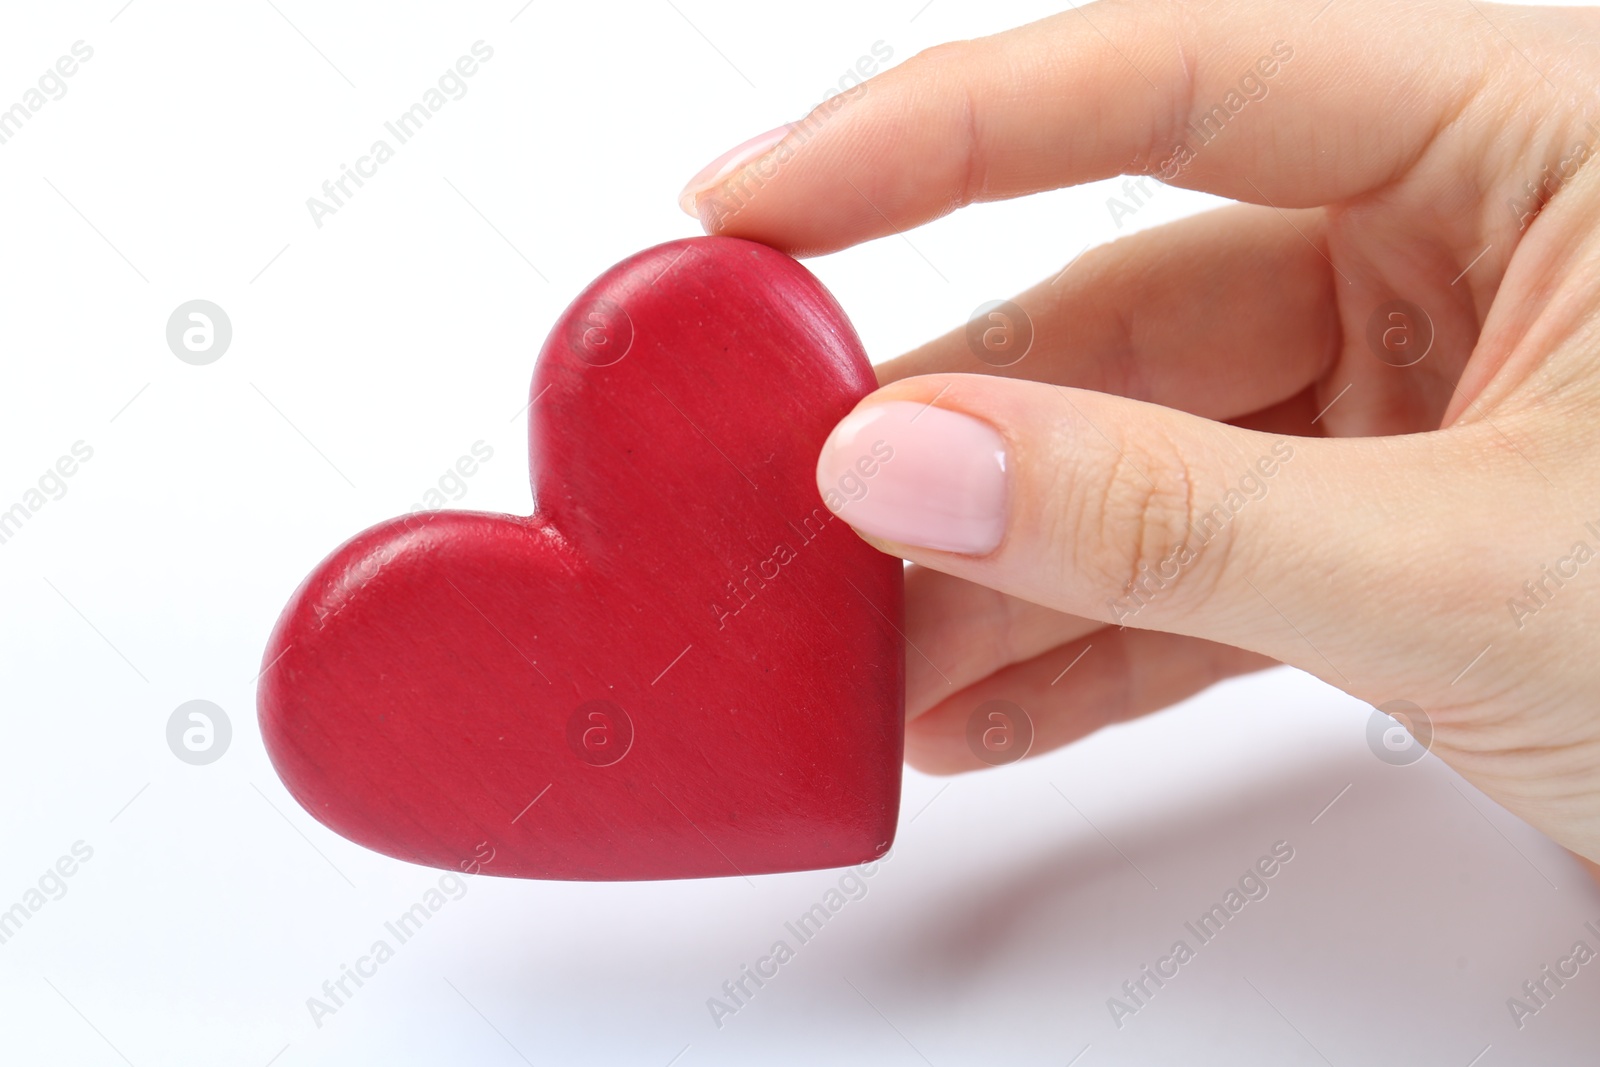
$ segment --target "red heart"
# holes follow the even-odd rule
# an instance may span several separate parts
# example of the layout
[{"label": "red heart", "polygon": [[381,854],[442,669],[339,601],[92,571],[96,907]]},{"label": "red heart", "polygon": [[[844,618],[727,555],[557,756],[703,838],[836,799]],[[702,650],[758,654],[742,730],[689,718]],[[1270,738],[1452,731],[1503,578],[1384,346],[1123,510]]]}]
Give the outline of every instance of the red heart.
[{"label": "red heart", "polygon": [[332,554],[295,592],[268,645],[257,704],[267,751],[289,791],[315,818],[356,843],[415,863],[538,879],[644,879],[765,873],[857,864],[888,851],[897,818],[903,733],[902,572],[900,561],[876,552],[824,507],[814,483],[814,460],[830,428],[877,384],[852,327],[824,287],[794,260],[757,243],[716,237],[670,242],[627,259],[592,284],[559,319],[536,364],[529,420],[536,509],[532,518],[464,512],[419,513],[366,530]]}]

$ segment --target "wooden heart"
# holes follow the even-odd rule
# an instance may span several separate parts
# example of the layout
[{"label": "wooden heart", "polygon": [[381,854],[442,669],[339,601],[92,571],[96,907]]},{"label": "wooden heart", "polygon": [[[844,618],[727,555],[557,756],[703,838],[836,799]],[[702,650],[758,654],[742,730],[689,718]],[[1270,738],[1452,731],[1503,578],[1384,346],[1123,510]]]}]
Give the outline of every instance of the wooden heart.
[{"label": "wooden heart", "polygon": [[[813,464],[829,429],[877,384],[852,327],[823,286],[794,260],[757,243],[716,236],[668,243],[638,254],[606,272],[563,313],[540,354],[531,391],[530,434],[535,510],[531,517],[443,511],[392,520],[358,535],[327,558],[294,593],[269,642],[258,692],[259,721],[271,760],[291,794],[323,824],[361,845],[415,863],[516,877],[611,880],[743,875],[858,864],[887,852],[896,826],[903,742],[902,563],[867,546],[822,503]],[[886,460],[864,455],[861,487]]]}]

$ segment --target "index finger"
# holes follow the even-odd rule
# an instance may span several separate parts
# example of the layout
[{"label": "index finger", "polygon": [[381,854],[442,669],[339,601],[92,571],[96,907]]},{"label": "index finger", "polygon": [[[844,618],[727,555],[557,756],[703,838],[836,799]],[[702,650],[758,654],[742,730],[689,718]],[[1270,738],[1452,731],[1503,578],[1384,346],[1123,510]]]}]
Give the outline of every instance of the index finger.
[{"label": "index finger", "polygon": [[1319,14],[1314,3],[1250,0],[1201,5],[1175,0],[1104,0],[987,38],[936,47],[819,106],[778,141],[758,138],[756,159],[719,163],[684,192],[709,232],[756,239],[798,255],[823,253],[922,224],[974,201],[1003,199],[1126,173],[1148,173],[1173,184],[1280,207],[1321,205],[1385,184],[1412,165],[1475,89],[1480,64],[1468,46],[1448,44],[1490,31],[1470,5],[1394,5],[1385,0],[1336,0]]}]

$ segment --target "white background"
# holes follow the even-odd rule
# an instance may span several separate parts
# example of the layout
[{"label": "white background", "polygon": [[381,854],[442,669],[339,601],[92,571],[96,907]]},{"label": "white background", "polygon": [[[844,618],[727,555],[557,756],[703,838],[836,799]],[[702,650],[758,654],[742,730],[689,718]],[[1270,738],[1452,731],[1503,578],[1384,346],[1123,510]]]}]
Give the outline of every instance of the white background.
[{"label": "white background", "polygon": [[[8,507],[80,439],[95,455],[0,553],[1,909],[81,839],[94,855],[0,952],[0,1063],[106,1064],[562,1063],[1201,1064],[1580,1064],[1600,1056],[1600,964],[1589,967],[1519,1032],[1504,1001],[1600,920],[1600,896],[1565,854],[1430,759],[1406,768],[1380,763],[1363,740],[1369,708],[1286,670],[1220,686],[1186,705],[1015,767],[946,781],[908,773],[899,844],[855,900],[720,1029],[705,1004],[834,884],[839,872],[658,884],[568,884],[476,879],[319,1029],[305,1005],[438,878],[339,840],[300,810],[277,783],[255,729],[253,683],[268,630],[291,589],[325,552],[361,527],[409,508],[479,439],[496,454],[468,484],[465,507],[527,511],[524,405],[534,352],[562,306],[601,269],[641,247],[694,232],[674,202],[683,179],[729,145],[803,113],[879,40],[900,60],[933,43],[995,31],[1048,13],[1022,0],[757,5],[695,0],[600,4],[339,5],[106,0],[92,4],[8,6],[0,47],[0,106],[8,106],[80,38],[95,55],[0,153],[4,361],[0,392],[0,508]],[[924,229],[814,262],[879,360],[963,322],[972,308],[1053,274],[1084,246],[1116,237],[1102,185],[973,209]],[[1137,1015],[1117,1029],[1105,1004],[1278,839],[1296,849],[1265,900],[1250,905]],[[495,58],[321,230],[304,204],[480,38]],[[194,297],[218,302],[233,320],[233,346],[212,366],[186,366],[165,345],[168,314]],[[167,749],[164,726],[176,705],[200,697],[222,705],[235,734],[220,762],[189,767]],[[1165,188],[1122,232],[1200,210],[1208,198]],[[1307,33],[1289,16],[1263,40]]]}]

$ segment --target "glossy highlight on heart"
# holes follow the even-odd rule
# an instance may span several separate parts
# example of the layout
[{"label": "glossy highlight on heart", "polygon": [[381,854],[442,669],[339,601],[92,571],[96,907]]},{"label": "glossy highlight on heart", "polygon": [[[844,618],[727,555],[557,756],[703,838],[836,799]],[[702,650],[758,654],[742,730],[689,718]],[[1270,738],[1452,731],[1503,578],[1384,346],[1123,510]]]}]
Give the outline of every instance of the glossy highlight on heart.
[{"label": "glossy highlight on heart", "polygon": [[671,242],[632,256],[590,285],[559,318],[536,362],[529,412],[533,516],[441,511],[394,519],[359,534],[328,557],[295,591],[267,646],[258,693],[259,720],[270,759],[295,800],[333,831],[380,853],[448,870],[476,860],[484,873],[527,878],[622,880],[748,875],[859,864],[889,850],[898,814],[903,739],[902,562],[868,546],[822,504],[812,470],[830,428],[877,384],[858,340],[839,306],[812,275],[788,256],[753,242],[713,236]]}]

